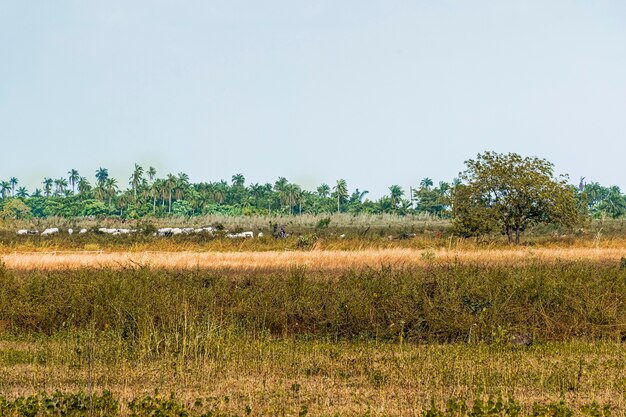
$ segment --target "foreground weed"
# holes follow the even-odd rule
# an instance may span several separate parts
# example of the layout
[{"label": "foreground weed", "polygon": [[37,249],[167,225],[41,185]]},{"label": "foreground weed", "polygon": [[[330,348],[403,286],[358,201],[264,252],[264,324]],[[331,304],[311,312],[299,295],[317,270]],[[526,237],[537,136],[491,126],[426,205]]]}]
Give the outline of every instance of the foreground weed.
[{"label": "foreground weed", "polygon": [[0,416],[7,417],[34,417],[38,416],[71,417],[91,416],[102,417],[113,417],[119,415],[119,402],[114,398],[110,392],[106,391],[100,396],[96,395],[91,397],[83,392],[73,393],[66,393],[56,392],[50,396],[46,393],[24,397],[19,397],[13,400],[8,400],[0,396]]}]

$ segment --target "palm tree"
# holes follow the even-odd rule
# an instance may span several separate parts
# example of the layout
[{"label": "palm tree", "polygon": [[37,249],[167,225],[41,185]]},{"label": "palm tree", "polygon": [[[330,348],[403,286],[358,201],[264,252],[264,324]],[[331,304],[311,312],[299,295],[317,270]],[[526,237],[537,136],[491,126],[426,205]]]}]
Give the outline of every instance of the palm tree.
[{"label": "palm tree", "polygon": [[77,170],[73,169],[71,169],[68,173],[69,184],[71,185],[73,193],[74,191],[75,193],[75,187],[78,182],[80,178],[80,176]]},{"label": "palm tree", "polygon": [[99,183],[95,186],[94,191],[94,195],[98,200],[103,201],[104,201],[107,195],[107,194],[104,183]]},{"label": "palm tree", "polygon": [[54,183],[52,179],[50,178],[44,178],[43,185],[43,190],[45,197],[49,197],[51,194],[53,183]]},{"label": "palm tree", "polygon": [[91,185],[87,179],[86,177],[80,177],[77,183],[78,190],[79,194],[83,194],[88,192],[91,191]]},{"label": "palm tree", "polygon": [[16,194],[19,197],[23,198],[27,198],[28,197],[28,193],[25,187],[19,187]]},{"label": "palm tree", "polygon": [[172,195],[172,193],[177,183],[177,178],[172,174],[168,174],[165,180],[164,185],[166,192],[167,190],[169,202],[168,205],[168,213],[171,213]]},{"label": "palm tree", "polygon": [[189,176],[185,173],[180,173],[178,174],[178,178],[176,179],[175,192],[175,197],[178,201],[179,200],[183,199],[186,191],[189,186]]},{"label": "palm tree", "polygon": [[404,193],[403,189],[398,185],[393,185],[389,187],[390,192],[390,196],[393,207],[397,207],[400,200]]},{"label": "palm tree", "polygon": [[340,202],[346,198],[347,198],[348,194],[348,189],[347,185],[346,180],[342,179],[339,179],[333,189],[337,199],[337,210],[339,213],[340,209]]},{"label": "palm tree", "polygon": [[104,186],[105,192],[109,199],[109,203],[107,204],[111,205],[112,201],[112,198],[117,195],[118,189],[117,180],[114,178],[107,178],[105,181]]},{"label": "palm tree", "polygon": [[153,198],[153,213],[155,213],[156,209],[157,194],[158,195],[162,195],[163,184],[164,180],[157,179],[151,184],[150,191]]},{"label": "palm tree", "polygon": [[133,191],[135,200],[137,199],[137,189],[141,183],[142,182],[142,178],[144,171],[143,167],[142,167],[135,163],[134,171],[129,179],[129,184],[131,187]]},{"label": "palm tree", "polygon": [[11,185],[10,182],[4,181],[0,181],[0,194],[2,195],[2,199],[4,199],[8,196],[7,195],[11,189]]},{"label": "palm tree", "polygon": [[255,207],[258,207],[258,199],[262,192],[264,187],[261,185],[257,183],[252,183],[248,188],[248,190],[251,195],[254,199],[255,203]]},{"label": "palm tree", "polygon": [[319,197],[326,198],[329,196],[331,189],[329,185],[324,183],[321,184],[321,185],[317,187],[316,191]]},{"label": "palm tree", "polygon": [[420,186],[428,190],[429,188],[433,186],[433,180],[427,177],[423,179],[422,179],[420,183]]},{"label": "palm tree", "polygon": [[96,172],[95,176],[98,185],[104,184],[106,180],[107,180],[109,176],[108,169],[100,167]]},{"label": "palm tree", "polygon": [[148,176],[150,181],[153,181],[156,176],[157,171],[156,170],[154,167],[150,166],[146,173],[147,173]]},{"label": "palm tree", "polygon": [[15,187],[18,183],[18,179],[14,177],[11,177],[9,181],[9,182],[11,186],[11,195],[14,196],[15,196]]},{"label": "palm tree", "polygon": [[213,191],[213,198],[216,202],[220,204],[224,203],[224,202],[226,198],[228,188],[228,184],[224,181],[220,181],[219,183],[215,183],[212,187]]},{"label": "palm tree", "polygon": [[31,196],[32,197],[41,197],[42,191],[39,189],[37,187]]},{"label": "palm tree", "polygon": [[245,176],[239,173],[232,176],[232,182],[234,187],[243,187],[245,182]]},{"label": "palm tree", "polygon": [[55,187],[55,195],[59,195],[63,194],[68,184],[67,180],[64,179],[66,178],[61,178],[54,180]]}]

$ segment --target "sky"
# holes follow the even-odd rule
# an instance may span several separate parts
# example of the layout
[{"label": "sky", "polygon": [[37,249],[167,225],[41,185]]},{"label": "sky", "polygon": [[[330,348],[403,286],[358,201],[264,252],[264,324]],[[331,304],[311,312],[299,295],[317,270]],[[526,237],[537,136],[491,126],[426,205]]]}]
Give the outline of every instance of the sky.
[{"label": "sky", "polygon": [[309,189],[344,178],[351,189],[370,190],[370,198],[386,194],[390,185],[399,184],[406,190],[424,178],[450,181],[464,169],[464,161],[484,151],[512,152],[545,158],[554,163],[556,173],[568,173],[575,184],[581,177],[626,189],[626,4],[621,0],[432,1],[308,0],[88,1],[0,0],[0,180],[16,177],[30,190],[41,186],[42,177],[60,178],[73,168],[93,181],[97,167],[105,167],[125,186],[135,163],[156,168],[159,175],[186,172],[194,182],[228,180],[236,173],[245,174],[246,182],[273,183],[280,175]]}]

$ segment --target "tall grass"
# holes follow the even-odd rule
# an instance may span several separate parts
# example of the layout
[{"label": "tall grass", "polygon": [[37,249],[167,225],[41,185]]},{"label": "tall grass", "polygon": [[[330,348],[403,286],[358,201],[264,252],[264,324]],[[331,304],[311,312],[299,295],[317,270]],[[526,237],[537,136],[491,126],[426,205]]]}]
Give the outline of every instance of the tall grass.
[{"label": "tall grass", "polygon": [[[189,410],[199,397],[204,405],[223,414],[282,415],[342,415],[399,416],[444,411],[446,399],[492,395],[518,398],[524,414],[553,415],[562,408],[534,414],[532,403],[566,399],[575,409],[601,413],[606,409],[581,408],[596,399],[618,414],[626,412],[626,270],[621,262],[532,262],[514,266],[426,262],[419,268],[369,268],[329,272],[299,268],[275,272],[183,270],[141,268],[16,271],[0,267],[0,395],[13,399],[44,391],[84,392],[110,390],[120,402],[120,415],[130,415],[129,402],[135,399],[156,405],[155,387],[166,395],[174,391]],[[531,346],[516,346],[511,340],[518,335],[530,335]]]},{"label": "tall grass", "polygon": [[144,353],[170,349],[183,350],[192,355],[207,348],[205,334],[217,328],[230,328],[253,334],[266,332],[278,336],[297,335],[335,340],[342,339],[402,340],[416,342],[497,341],[516,334],[529,333],[538,340],[568,340],[572,338],[626,338],[626,272],[623,263],[573,262],[532,262],[519,266],[466,264],[451,262],[412,268],[371,268],[333,272],[312,271],[298,267],[286,272],[220,272],[201,270],[115,269],[93,269],[17,272],[0,268],[0,326],[8,331],[53,333],[69,329],[85,329],[92,325],[97,329],[114,331]]}]

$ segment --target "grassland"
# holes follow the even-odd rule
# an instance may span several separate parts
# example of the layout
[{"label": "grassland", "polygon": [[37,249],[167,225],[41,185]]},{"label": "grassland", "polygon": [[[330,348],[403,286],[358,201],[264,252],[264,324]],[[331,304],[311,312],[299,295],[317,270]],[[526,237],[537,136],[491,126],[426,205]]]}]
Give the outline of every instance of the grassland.
[{"label": "grassland", "polygon": [[[412,268],[367,268],[328,272],[296,268],[285,271],[225,271],[140,268],[128,269],[84,269],[47,271],[1,269],[0,302],[2,336],[0,344],[0,393],[11,398],[41,391],[109,390],[126,405],[135,396],[174,392],[181,401],[192,405],[198,397],[219,412],[244,414],[247,406],[256,415],[296,415],[305,407],[311,415],[417,415],[428,408],[432,399],[441,406],[450,398],[472,399],[477,395],[514,396],[527,411],[535,401],[556,401],[561,397],[578,406],[594,400],[611,406],[618,414],[626,411],[626,271],[620,261],[582,261],[536,262],[513,266],[450,263],[434,263]],[[514,346],[510,338],[522,334],[531,335],[532,346]]]},{"label": "grassland", "polygon": [[[164,415],[404,415],[445,416],[517,415],[512,411],[444,411],[447,400],[512,396],[519,403],[521,415],[607,415],[626,414],[626,241],[619,222],[595,224],[583,232],[532,231],[522,247],[510,247],[498,239],[464,240],[449,235],[445,224],[379,224],[368,229],[344,219],[333,219],[334,227],[317,228],[318,218],[305,223],[291,225],[293,235],[286,239],[266,238],[235,241],[218,236],[156,238],[149,234],[115,237],[92,234],[88,236],[18,237],[9,229],[0,232],[0,409],[21,396],[39,395],[39,403],[54,401],[40,392],[102,393],[109,389],[122,415],[157,415],[152,406],[169,410]],[[551,406],[532,408],[535,403],[557,402]],[[84,397],[71,395],[69,402],[84,402]],[[513,343],[521,338],[530,342],[529,346]],[[138,413],[137,401],[149,407]],[[167,404],[170,392],[178,399]]]}]

